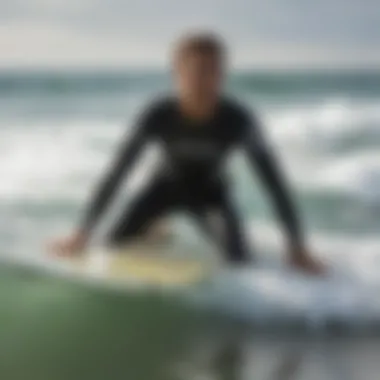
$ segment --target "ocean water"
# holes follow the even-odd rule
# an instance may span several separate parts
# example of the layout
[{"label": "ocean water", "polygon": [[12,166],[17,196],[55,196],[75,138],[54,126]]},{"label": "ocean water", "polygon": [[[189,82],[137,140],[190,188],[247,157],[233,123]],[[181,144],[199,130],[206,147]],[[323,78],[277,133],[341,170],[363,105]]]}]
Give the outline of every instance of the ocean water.
[{"label": "ocean water", "polygon": [[[260,113],[266,133],[296,194],[312,252],[330,266],[329,277],[321,279],[309,279],[286,268],[284,263],[286,253],[279,226],[259,181],[252,177],[243,157],[237,152],[230,165],[233,172],[236,201],[240,208],[258,265],[238,273],[226,273],[206,289],[190,297],[199,308],[233,320],[257,331],[274,329],[280,325],[285,331],[296,325],[319,337],[332,327],[345,335],[355,331],[378,331],[380,320],[380,136],[380,72],[344,72],[340,72],[242,73],[232,75],[228,83],[228,90]],[[90,193],[110,159],[121,137],[131,129],[136,112],[153,96],[171,88],[170,78],[161,72],[0,72],[0,250],[2,257],[33,261],[43,258],[45,242],[55,236],[69,233],[79,220]],[[1,303],[6,306],[0,316],[14,329],[4,327],[0,334],[7,343],[7,361],[21,346],[25,353],[24,339],[39,342],[40,347],[53,344],[46,337],[44,318],[59,318],[60,324],[49,328],[55,339],[63,342],[73,329],[85,340],[91,341],[94,332],[108,323],[122,325],[119,313],[127,318],[130,310],[141,316],[152,301],[120,299],[115,295],[94,294],[83,290],[72,290],[71,286],[17,272],[4,267],[2,277]],[[179,223],[174,223],[177,248],[187,252],[196,251],[202,245],[202,255],[214,255],[212,246],[199,241],[198,232],[190,222],[180,216]],[[126,204],[154,167],[156,151],[147,151],[118,200]],[[170,307],[155,300],[147,313],[162,316],[169,310],[182,311],[176,299]],[[167,336],[179,336],[186,328],[167,321],[154,331]],[[122,369],[122,357],[116,352],[131,349],[121,341],[113,346]],[[246,344],[266,357],[265,347],[252,340]],[[125,340],[142,341],[130,330],[123,332]],[[65,347],[67,354],[80,341],[73,338]],[[44,370],[51,374],[41,358],[42,368],[36,378],[44,378]],[[341,374],[328,377],[317,371],[319,378],[351,378]],[[310,350],[318,357],[318,338]],[[22,338],[14,339],[16,333],[25,323]],[[157,321],[152,316],[143,326],[153,326]],[[96,346],[108,338],[96,336]],[[120,329],[109,331],[110,336],[118,336]],[[99,314],[87,330],[87,321]],[[335,342],[325,346],[334,353]],[[48,352],[34,347],[29,352]],[[78,325],[86,330],[81,336]],[[11,380],[27,378],[15,375]],[[187,318],[180,317],[181,323],[187,323]],[[278,354],[272,352],[269,362]],[[6,369],[15,369],[15,362]],[[112,310],[112,316],[103,310]]]}]

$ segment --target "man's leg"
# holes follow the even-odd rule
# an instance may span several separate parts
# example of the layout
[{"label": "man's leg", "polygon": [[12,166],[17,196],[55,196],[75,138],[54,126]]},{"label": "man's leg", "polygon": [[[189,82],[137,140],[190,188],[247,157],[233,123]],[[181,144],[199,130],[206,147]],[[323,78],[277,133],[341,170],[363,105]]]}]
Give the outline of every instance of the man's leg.
[{"label": "man's leg", "polygon": [[177,206],[178,197],[175,186],[169,181],[159,179],[150,185],[139,194],[137,198],[128,208],[116,224],[109,235],[108,240],[111,245],[117,246],[139,238],[153,238],[152,234],[158,236],[163,228],[160,219]]},{"label": "man's leg", "polygon": [[206,203],[197,208],[191,210],[197,219],[203,229],[217,245],[218,249],[225,253],[226,257],[230,262],[239,263],[248,262],[252,260],[252,256],[249,250],[241,220],[236,207],[233,203],[228,194],[224,194],[215,202]]}]

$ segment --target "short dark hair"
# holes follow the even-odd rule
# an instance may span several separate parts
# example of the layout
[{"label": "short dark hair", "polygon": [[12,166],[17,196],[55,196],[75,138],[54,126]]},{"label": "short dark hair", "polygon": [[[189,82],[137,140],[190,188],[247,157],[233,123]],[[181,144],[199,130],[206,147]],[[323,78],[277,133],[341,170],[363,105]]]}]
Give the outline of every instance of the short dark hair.
[{"label": "short dark hair", "polygon": [[226,59],[226,48],[224,42],[221,37],[211,32],[198,32],[194,33],[188,33],[182,36],[177,42],[175,46],[174,52],[174,56],[176,60],[180,59],[194,53],[199,54],[210,56],[222,62]]}]

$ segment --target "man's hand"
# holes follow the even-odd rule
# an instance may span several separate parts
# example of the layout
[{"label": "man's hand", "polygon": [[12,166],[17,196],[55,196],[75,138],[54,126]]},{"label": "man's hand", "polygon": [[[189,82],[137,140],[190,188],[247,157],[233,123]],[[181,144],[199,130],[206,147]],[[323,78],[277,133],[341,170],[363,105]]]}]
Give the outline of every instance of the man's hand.
[{"label": "man's hand", "polygon": [[76,255],[82,252],[86,247],[88,240],[88,236],[82,232],[78,232],[73,235],[67,238],[54,241],[48,245],[48,250],[52,255],[64,257],[68,257]]},{"label": "man's hand", "polygon": [[326,274],[327,270],[326,266],[321,262],[310,255],[307,251],[303,250],[293,250],[290,254],[289,260],[289,264],[296,269],[300,270],[312,275],[322,275]]}]

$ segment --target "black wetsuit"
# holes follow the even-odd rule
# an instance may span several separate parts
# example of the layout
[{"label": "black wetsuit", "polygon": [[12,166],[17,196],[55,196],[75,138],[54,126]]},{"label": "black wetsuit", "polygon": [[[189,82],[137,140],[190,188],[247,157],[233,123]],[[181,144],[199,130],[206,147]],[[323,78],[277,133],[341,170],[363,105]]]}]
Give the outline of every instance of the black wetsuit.
[{"label": "black wetsuit", "polygon": [[[156,141],[162,146],[165,156],[164,164],[155,174],[153,182],[138,195],[137,199],[125,212],[109,235],[111,244],[119,244],[146,231],[154,221],[172,211],[183,210],[193,215],[203,228],[215,238],[226,253],[229,260],[236,261],[248,260],[249,256],[236,208],[229,194],[228,178],[225,172],[225,163],[234,147],[243,148],[273,197],[278,214],[284,225],[291,244],[296,247],[302,245],[300,227],[290,197],[272,156],[265,144],[257,121],[240,105],[232,100],[221,98],[213,117],[201,123],[184,117],[181,113],[177,101],[172,98],[157,101],[148,107],[139,119],[133,135],[122,145],[116,161],[104,179],[91,204],[84,222],[84,229],[90,232],[98,220],[124,176],[129,170],[146,143]],[[218,215],[218,229],[208,220],[209,210]]]}]

